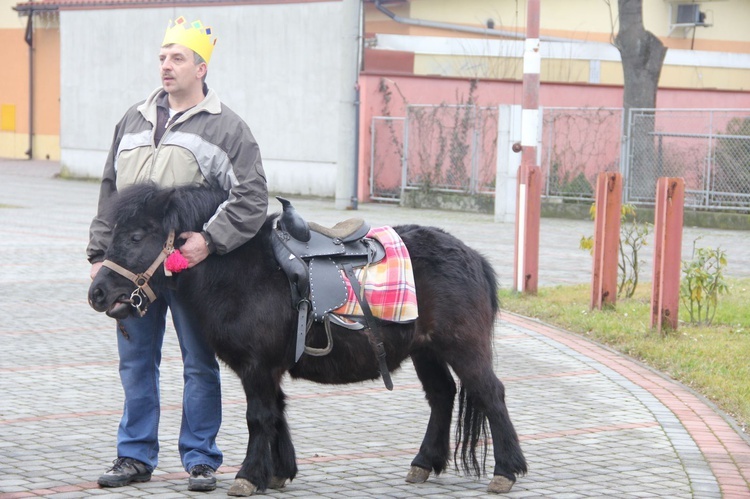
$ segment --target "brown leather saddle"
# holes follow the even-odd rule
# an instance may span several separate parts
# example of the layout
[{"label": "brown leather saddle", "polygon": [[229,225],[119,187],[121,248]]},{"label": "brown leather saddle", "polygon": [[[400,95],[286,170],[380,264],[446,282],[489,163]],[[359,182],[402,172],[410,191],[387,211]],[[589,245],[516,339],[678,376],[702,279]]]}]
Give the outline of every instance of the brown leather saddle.
[{"label": "brown leather saddle", "polygon": [[[283,210],[274,227],[272,238],[272,244],[277,262],[287,276],[291,289],[292,306],[298,310],[295,362],[305,353],[312,355],[324,355],[331,351],[332,345],[330,322],[349,327],[336,319],[332,312],[345,304],[348,298],[348,289],[341,271],[345,273],[364,313],[364,322],[354,324],[353,329],[363,329],[373,335],[382,378],[388,389],[393,387],[385,361],[385,353],[376,320],[373,316],[353,270],[380,262],[385,256],[385,250],[377,240],[366,237],[371,226],[360,218],[347,219],[329,228],[304,220],[288,200],[276,197],[282,204]],[[322,349],[316,349],[305,346],[305,336],[313,321],[324,322],[328,336],[328,346]]]}]

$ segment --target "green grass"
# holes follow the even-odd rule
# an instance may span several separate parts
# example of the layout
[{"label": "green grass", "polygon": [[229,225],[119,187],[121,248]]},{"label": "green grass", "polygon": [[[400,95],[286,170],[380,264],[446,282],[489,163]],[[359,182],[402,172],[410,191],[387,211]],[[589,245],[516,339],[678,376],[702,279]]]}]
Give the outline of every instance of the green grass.
[{"label": "green grass", "polygon": [[604,344],[641,361],[689,386],[709,399],[734,418],[745,431],[750,423],[750,308],[747,301],[750,296],[750,279],[728,279],[729,294],[720,296],[715,318],[711,326],[688,324],[689,316],[680,304],[680,323],[678,329],[661,336],[650,329],[650,283],[641,283],[634,297],[628,300],[618,300],[615,310],[589,311],[590,285],[563,286],[540,288],[537,296],[523,295],[509,291],[501,291],[500,296],[502,308],[520,315],[536,318]]},{"label": "green grass", "polygon": [[61,167],[59,173],[55,176],[63,180],[68,180],[89,182],[96,183],[101,183],[101,177],[82,176],[74,174],[71,171],[68,167],[63,165]]}]

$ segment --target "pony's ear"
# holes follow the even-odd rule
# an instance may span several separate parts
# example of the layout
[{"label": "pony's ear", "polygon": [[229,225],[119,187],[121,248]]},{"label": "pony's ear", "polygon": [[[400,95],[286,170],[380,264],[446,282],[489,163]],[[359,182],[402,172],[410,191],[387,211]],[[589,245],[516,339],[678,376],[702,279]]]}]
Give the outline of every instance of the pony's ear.
[{"label": "pony's ear", "polygon": [[157,204],[157,208],[162,215],[164,221],[165,229],[168,231],[177,228],[177,215],[179,212],[179,198],[177,188],[167,188],[159,190],[154,200]]},{"label": "pony's ear", "polygon": [[166,188],[159,191],[159,200],[164,208],[165,215],[169,210],[174,210],[176,202],[176,196],[177,188]]},{"label": "pony's ear", "polygon": [[109,205],[104,208],[103,218],[109,222],[110,224],[114,225],[121,208],[119,200],[121,196],[121,191],[115,191],[111,196]]}]

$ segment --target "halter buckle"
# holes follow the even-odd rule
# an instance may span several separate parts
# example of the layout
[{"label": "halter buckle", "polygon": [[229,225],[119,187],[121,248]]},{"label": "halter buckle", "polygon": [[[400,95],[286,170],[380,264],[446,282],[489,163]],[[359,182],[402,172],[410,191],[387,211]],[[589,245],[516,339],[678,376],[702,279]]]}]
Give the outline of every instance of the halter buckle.
[{"label": "halter buckle", "polygon": [[138,287],[131,293],[130,300],[131,306],[137,310],[140,317],[143,317],[146,313],[149,303],[142,289]]}]

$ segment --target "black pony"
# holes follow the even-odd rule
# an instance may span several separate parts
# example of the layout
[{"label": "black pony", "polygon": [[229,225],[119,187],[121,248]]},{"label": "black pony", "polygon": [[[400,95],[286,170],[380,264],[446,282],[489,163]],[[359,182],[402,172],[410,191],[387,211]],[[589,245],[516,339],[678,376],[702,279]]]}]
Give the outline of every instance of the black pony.
[{"label": "black pony", "polygon": [[[489,421],[495,461],[489,492],[508,492],[518,476],[526,473],[527,466],[505,404],[504,387],[493,371],[492,335],[498,308],[496,276],[488,261],[461,241],[439,229],[415,225],[394,226],[411,255],[420,317],[410,324],[385,323],[382,327],[389,370],[395,370],[410,356],[432,412],[423,441],[407,475],[407,482],[420,483],[444,471],[450,459],[450,427],[457,390],[450,368],[460,378],[459,407],[454,458],[468,475],[482,476],[487,449],[486,425]],[[291,305],[289,281],[275,260],[271,241],[274,217],[270,216],[254,239],[228,254],[210,257],[195,267],[177,274],[177,292],[190,306],[220,359],[240,377],[247,397],[248,444],[246,457],[228,494],[249,495],[270,488],[280,488],[297,473],[295,452],[285,415],[285,396],[280,384],[285,373],[319,383],[342,384],[379,378],[378,362],[367,335],[332,326],[333,349],[326,357],[303,356],[294,364],[297,311]],[[151,266],[157,268],[148,284],[156,295],[168,285],[162,266],[153,265],[171,232],[198,231],[227,197],[224,192],[197,187],[161,189],[147,183],[123,190],[113,212],[114,234],[106,259],[138,275]],[[89,301],[94,309],[119,319],[135,311],[131,298],[135,284],[105,265],[90,286]],[[328,344],[324,326],[315,322],[308,334],[307,345],[320,348]],[[484,454],[477,458],[477,447],[483,446]]]}]

